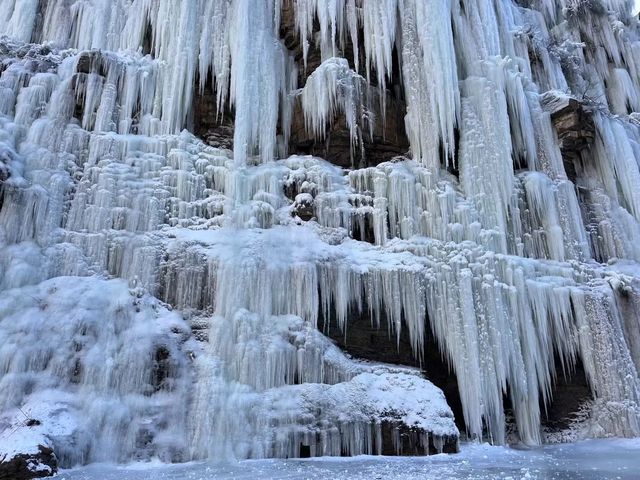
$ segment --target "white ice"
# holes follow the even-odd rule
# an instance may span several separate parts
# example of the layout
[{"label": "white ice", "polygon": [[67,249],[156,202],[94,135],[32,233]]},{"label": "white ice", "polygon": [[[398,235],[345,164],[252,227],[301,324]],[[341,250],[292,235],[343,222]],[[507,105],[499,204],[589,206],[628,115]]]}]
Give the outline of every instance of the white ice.
[{"label": "white ice", "polygon": [[635,480],[640,469],[640,446],[637,440],[596,440],[567,445],[555,445],[533,450],[519,450],[483,445],[463,445],[461,453],[455,456],[438,455],[427,458],[358,457],[347,459],[329,459],[249,461],[230,464],[215,464],[198,463],[176,466],[169,466],[158,464],[132,464],[127,466],[95,465],[75,470],[65,471],[60,474],[60,480],[87,480],[97,478],[108,480],[129,480],[174,479],[189,480],[270,478],[291,479],[372,479],[473,480]]},{"label": "white ice", "polygon": [[[352,315],[364,315],[395,339],[406,329],[417,363],[423,362],[424,334],[431,332],[457,381],[468,437],[506,443],[505,398],[509,398],[519,441],[532,446],[545,441],[540,426],[558,376],[582,362],[593,397],[591,415],[579,433],[585,437],[640,435],[640,275],[640,125],[638,118],[640,55],[637,20],[629,16],[630,1],[606,0],[598,10],[590,1],[296,0],[293,13],[304,60],[317,48],[323,62],[299,90],[294,57],[280,37],[282,2],[250,0],[170,2],[158,0],[30,1],[0,0],[0,48],[0,334],[0,402],[2,426],[23,428],[23,406],[49,420],[34,432],[33,443],[44,435],[60,453],[63,465],[157,457],[165,461],[231,457],[294,456],[302,443],[315,454],[378,453],[382,424],[393,409],[398,420],[423,427],[422,444],[458,434],[441,392],[414,369],[363,364],[345,356],[321,332],[329,321],[349,330]],[[336,115],[345,115],[353,143],[363,140],[366,79],[382,90],[394,76],[401,78],[410,155],[366,168],[344,170],[315,157],[286,154],[293,102],[301,101],[307,128],[320,142]],[[576,98],[594,118],[594,144],[573,158],[561,150],[544,92],[552,91],[557,104]],[[218,114],[226,108],[235,118],[233,151],[209,146],[189,133],[197,94],[213,82]],[[55,433],[60,412],[75,417],[68,434]],[[383,395],[396,388],[412,395]],[[341,58],[351,48],[355,58]]]}]

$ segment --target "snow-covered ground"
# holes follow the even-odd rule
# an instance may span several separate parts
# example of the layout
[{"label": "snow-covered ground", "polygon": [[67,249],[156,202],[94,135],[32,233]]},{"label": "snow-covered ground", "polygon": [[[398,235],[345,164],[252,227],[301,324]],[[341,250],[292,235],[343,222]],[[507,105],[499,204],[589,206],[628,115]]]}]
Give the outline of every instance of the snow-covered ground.
[{"label": "snow-covered ground", "polygon": [[92,465],[78,469],[64,471],[59,474],[60,480],[156,480],[263,479],[267,478],[288,479],[389,479],[486,480],[492,479],[533,480],[635,480],[640,478],[640,439],[624,440],[592,440],[571,444],[552,445],[530,450],[519,450],[485,445],[466,445],[459,455],[437,455],[429,457],[377,457],[363,456],[351,458],[320,458],[305,460],[263,460],[221,464],[195,463],[176,465],[165,465],[157,463],[137,464],[126,466]]}]

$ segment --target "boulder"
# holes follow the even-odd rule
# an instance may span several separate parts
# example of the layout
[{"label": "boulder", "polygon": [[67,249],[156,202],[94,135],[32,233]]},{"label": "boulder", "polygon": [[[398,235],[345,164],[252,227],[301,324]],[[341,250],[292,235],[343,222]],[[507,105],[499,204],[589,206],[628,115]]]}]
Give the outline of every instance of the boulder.
[{"label": "boulder", "polygon": [[10,457],[6,454],[0,458],[0,480],[27,480],[37,478],[41,478],[54,476],[57,472],[58,468],[58,464],[56,456],[52,449],[43,445],[37,445],[37,451],[29,453],[22,453],[16,454]]},{"label": "boulder", "polygon": [[552,91],[544,94],[542,98],[542,104],[545,110],[549,112],[557,133],[560,147],[564,156],[577,156],[581,150],[588,148],[592,144],[595,137],[595,127],[592,116],[583,102],[574,97],[557,92]]},{"label": "boulder", "polygon": [[299,217],[302,221],[307,221],[314,217],[314,200],[311,194],[307,193],[301,193],[296,195],[294,203],[292,206],[292,215]]}]

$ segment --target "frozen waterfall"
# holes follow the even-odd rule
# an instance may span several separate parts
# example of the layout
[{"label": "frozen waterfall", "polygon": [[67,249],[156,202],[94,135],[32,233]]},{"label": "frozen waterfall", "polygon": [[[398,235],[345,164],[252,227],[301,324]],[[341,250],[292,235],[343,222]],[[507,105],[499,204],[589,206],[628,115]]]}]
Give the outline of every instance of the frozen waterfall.
[{"label": "frozen waterfall", "polygon": [[[249,458],[455,451],[459,437],[534,445],[547,440],[543,424],[558,383],[581,370],[591,397],[580,406],[584,419],[573,426],[577,437],[640,436],[640,27],[629,0],[0,0],[0,455],[37,452],[38,444],[52,449],[61,465],[154,458],[174,462],[205,458]],[[413,367],[360,359],[348,346],[358,318],[415,361]],[[456,382],[457,391],[444,393],[430,373],[439,368]],[[461,405],[454,420],[453,401]]]}]

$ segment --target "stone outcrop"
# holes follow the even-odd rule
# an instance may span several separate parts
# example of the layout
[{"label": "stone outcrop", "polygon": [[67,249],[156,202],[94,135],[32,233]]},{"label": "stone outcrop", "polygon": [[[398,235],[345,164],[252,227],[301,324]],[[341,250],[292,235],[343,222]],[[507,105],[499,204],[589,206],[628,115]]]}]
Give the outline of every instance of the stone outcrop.
[{"label": "stone outcrop", "polygon": [[[9,166],[9,162],[10,158],[7,152],[4,153],[0,152],[0,191],[2,188],[3,184],[8,179],[10,175]],[[3,203],[3,198],[4,197],[0,196],[0,209]]]},{"label": "stone outcrop", "polygon": [[305,193],[301,193],[296,196],[292,208],[292,215],[299,217],[302,221],[307,221],[314,217],[314,200],[311,194]]},{"label": "stone outcrop", "polygon": [[15,455],[11,458],[0,458],[0,480],[27,480],[54,476],[57,472],[58,468],[58,464],[56,456],[52,449],[42,445],[38,445],[38,453],[29,453]]},{"label": "stone outcrop", "polygon": [[[336,115],[327,130],[326,138],[315,138],[305,127],[303,112],[298,101],[294,106],[289,147],[290,154],[309,154],[321,157],[341,167],[348,168],[374,166],[398,156],[405,155],[409,149],[409,143],[404,126],[405,104],[401,94],[402,90],[399,75],[394,75],[384,93],[385,108],[383,112],[381,94],[372,77],[369,84],[365,88],[364,97],[369,99],[367,120],[374,127],[370,133],[365,127],[361,133],[362,143],[352,146],[349,128],[343,115]],[[322,62],[321,54],[316,45],[310,43],[305,65],[302,46],[296,29],[293,8],[290,3],[285,2],[282,12],[280,34],[286,47],[293,53],[298,69],[298,83],[300,87],[304,86],[309,75],[315,71]],[[343,57],[353,59],[353,46],[349,40],[345,40]],[[360,65],[364,65],[365,61],[362,48],[360,54]]]},{"label": "stone outcrop", "polygon": [[[442,390],[454,414],[457,426],[462,433],[466,429],[461,402],[457,377],[447,363],[431,334],[426,335],[423,349],[417,355],[413,353],[407,329],[402,329],[399,336],[391,332],[385,319],[380,327],[372,324],[368,316],[354,313],[349,319],[348,328],[344,332],[333,322],[329,322],[324,332],[342,349],[355,357],[382,363],[413,366],[421,369],[425,377]],[[557,380],[553,388],[551,400],[546,409],[542,424],[546,434],[552,434],[564,431],[570,427],[572,420],[582,405],[589,401],[591,397],[583,366],[579,362],[574,370],[564,372],[559,369],[556,373]],[[383,425],[383,443],[385,448],[392,443],[393,435],[402,440],[399,451],[401,455],[422,455],[426,453],[420,444],[416,440],[416,432],[403,425]],[[443,445],[444,453],[452,453],[457,451],[455,438]],[[383,450],[384,455],[393,455],[394,449]],[[434,446],[430,445],[427,453],[434,453]]]},{"label": "stone outcrop", "polygon": [[352,146],[349,128],[343,115],[336,115],[328,129],[325,139],[317,139],[305,128],[304,117],[299,104],[295,105],[289,148],[291,154],[309,154],[321,157],[336,165],[346,168],[359,168],[377,165],[398,156],[405,155],[409,149],[409,144],[404,127],[404,103],[387,92],[386,97],[386,111],[382,113],[377,86],[368,86],[369,96],[374,98],[371,107],[372,111],[368,113],[373,126],[372,132],[368,132],[365,127],[361,133],[362,142]]},{"label": "stone outcrop", "polygon": [[[221,148],[233,149],[234,123],[234,113],[230,111],[219,112],[217,105],[217,97],[212,82],[209,80],[202,91],[197,91],[193,101],[192,122],[193,126],[190,130],[197,136],[204,140],[207,144]],[[199,81],[195,83],[198,85]]]},{"label": "stone outcrop", "polygon": [[554,105],[557,108],[551,111],[551,117],[558,133],[559,145],[564,154],[572,155],[586,148],[592,144],[595,136],[595,128],[592,117],[585,107],[583,103],[572,97],[564,97],[562,103]]},{"label": "stone outcrop", "polygon": [[425,433],[429,433],[417,428],[408,426],[401,422],[393,422],[387,421],[382,423],[382,440],[383,444],[382,455],[420,456],[423,455],[443,453],[458,453],[458,437],[444,437],[437,439],[434,443],[434,437],[429,436],[428,446],[422,443]]},{"label": "stone outcrop", "polygon": [[592,145],[594,140],[596,131],[592,115],[585,103],[573,97],[555,92],[548,92],[542,96],[542,106],[550,113],[558,138],[559,146],[561,150],[567,175],[575,183],[577,164],[580,160],[580,154]]},{"label": "stone outcrop", "polygon": [[[399,76],[395,74],[384,93],[384,98],[373,80],[367,85],[364,97],[369,100],[365,113],[367,123],[371,122],[372,128],[370,132],[367,127],[362,128],[360,141],[353,145],[348,125],[343,115],[338,114],[333,118],[324,138],[316,138],[306,127],[303,113],[299,100],[294,98],[290,136],[288,144],[288,154],[309,154],[324,158],[334,164],[346,168],[374,166],[398,156],[406,155],[409,149],[409,144],[404,125],[405,106]],[[192,115],[192,132],[210,145],[229,149],[233,149],[234,113],[230,111],[219,112],[217,106],[217,96],[214,85],[208,80],[203,90],[195,93]],[[280,34],[286,47],[294,57],[298,71],[298,85],[303,88],[307,79],[322,63],[322,57],[316,45],[310,44],[305,62],[303,56],[303,48],[296,28],[293,8],[290,3],[285,2],[282,12]],[[353,58],[353,49],[350,42],[346,42],[344,54],[346,58]],[[366,60],[361,57],[361,65]],[[197,78],[196,85],[200,85]]]}]

